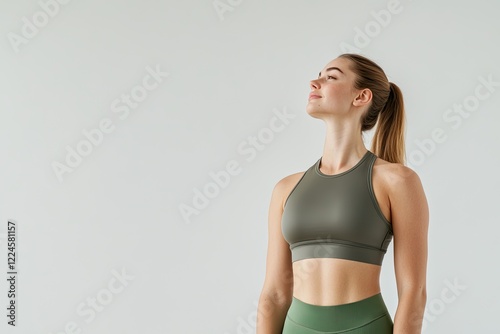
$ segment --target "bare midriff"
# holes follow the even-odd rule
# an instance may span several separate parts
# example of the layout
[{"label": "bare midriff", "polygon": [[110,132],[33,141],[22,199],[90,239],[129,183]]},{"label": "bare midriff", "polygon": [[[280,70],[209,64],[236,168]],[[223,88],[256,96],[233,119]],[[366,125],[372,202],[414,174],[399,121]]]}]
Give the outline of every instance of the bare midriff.
[{"label": "bare midriff", "polygon": [[335,258],[309,258],[293,262],[293,272],[294,279],[293,296],[302,301],[311,304],[324,306],[345,304],[361,300],[372,296],[380,292],[379,277],[380,279],[381,266],[367,263]]}]

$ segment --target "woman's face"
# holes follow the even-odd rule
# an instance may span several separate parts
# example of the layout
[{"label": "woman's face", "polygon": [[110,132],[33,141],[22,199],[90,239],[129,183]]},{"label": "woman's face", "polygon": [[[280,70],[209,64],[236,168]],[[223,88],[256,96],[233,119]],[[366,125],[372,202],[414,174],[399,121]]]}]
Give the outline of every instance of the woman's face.
[{"label": "woman's face", "polygon": [[308,102],[306,109],[309,114],[314,117],[321,115],[352,115],[349,111],[356,106],[353,103],[359,92],[353,88],[355,78],[355,74],[349,68],[350,59],[336,58],[328,63],[321,71],[316,79],[310,80],[310,94],[314,94],[320,97],[310,96]]}]

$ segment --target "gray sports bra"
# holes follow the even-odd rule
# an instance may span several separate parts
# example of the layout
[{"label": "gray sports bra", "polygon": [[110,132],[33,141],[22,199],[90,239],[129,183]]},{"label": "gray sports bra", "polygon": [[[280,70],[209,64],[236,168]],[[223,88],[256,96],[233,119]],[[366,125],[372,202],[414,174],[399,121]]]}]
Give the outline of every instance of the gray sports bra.
[{"label": "gray sports bra", "polygon": [[377,156],[368,150],[359,162],[349,170],[335,175],[325,175],[319,169],[321,158],[306,171],[294,187],[286,200],[281,223],[282,234],[289,244],[292,255],[292,262],[308,258],[339,258],[381,265],[385,254],[393,236],[392,225],[384,216],[379,206],[373,191],[372,178],[372,169]]}]

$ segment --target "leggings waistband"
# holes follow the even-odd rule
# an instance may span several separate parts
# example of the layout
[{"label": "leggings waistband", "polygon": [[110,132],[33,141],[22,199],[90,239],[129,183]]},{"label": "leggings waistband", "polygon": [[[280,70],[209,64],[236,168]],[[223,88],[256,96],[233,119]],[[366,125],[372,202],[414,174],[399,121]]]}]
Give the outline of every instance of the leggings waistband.
[{"label": "leggings waistband", "polygon": [[287,315],[292,321],[305,327],[319,331],[338,331],[347,330],[365,325],[384,316],[390,317],[388,310],[380,293],[379,293],[364,299],[349,303],[337,305],[330,305],[326,306],[310,304],[293,297],[292,302],[288,311]]}]

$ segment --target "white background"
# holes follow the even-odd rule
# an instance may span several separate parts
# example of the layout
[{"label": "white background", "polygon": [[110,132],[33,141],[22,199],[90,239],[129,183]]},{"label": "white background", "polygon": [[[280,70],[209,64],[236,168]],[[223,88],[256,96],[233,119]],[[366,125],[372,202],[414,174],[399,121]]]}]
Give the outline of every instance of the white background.
[{"label": "white background", "polygon": [[[7,280],[0,279],[1,333],[61,333],[74,322],[76,329],[65,333],[254,333],[257,304],[264,279],[267,241],[267,216],[272,188],[284,176],[308,169],[322,154],[325,124],[305,113],[310,82],[325,64],[347,50],[342,45],[351,45],[383,67],[388,77],[403,90],[407,115],[407,153],[409,164],[421,177],[430,207],[429,248],[425,333],[500,333],[497,322],[500,309],[498,257],[499,149],[500,60],[498,1],[459,1],[401,0],[385,27],[372,15],[388,8],[390,1],[220,1],[227,9],[216,9],[213,1],[68,1],[0,1],[0,155],[0,242],[2,277],[7,277],[7,220],[17,221],[17,328],[7,326]],[[204,206],[186,220],[179,209],[192,205],[196,189],[202,191],[213,180],[209,173],[223,170],[234,159],[242,170]],[[249,137],[261,135],[276,112],[285,110],[295,116],[252,156],[237,148],[251,149]],[[381,279],[382,294],[393,317],[397,306],[392,245],[385,257]],[[149,69],[168,73],[125,115],[122,94],[138,96]],[[479,76],[497,83],[489,91],[483,86],[478,92],[488,95],[465,117],[447,111],[455,104],[473,103]],[[85,132],[97,128],[106,118],[115,127],[97,144],[85,147]],[[65,164],[69,149],[77,150],[78,145],[89,153],[59,178],[53,164]],[[418,143],[429,142],[435,128],[440,128],[446,140],[423,149]],[[27,23],[39,19],[31,38],[23,38]],[[91,320],[89,301],[96,297],[100,309]],[[128,277],[123,284],[113,278],[123,270]],[[447,290],[448,282],[463,286],[454,292]],[[362,45],[359,30],[370,33]],[[366,148],[370,148],[371,133],[366,133]],[[41,14],[45,6],[53,15]]]}]

